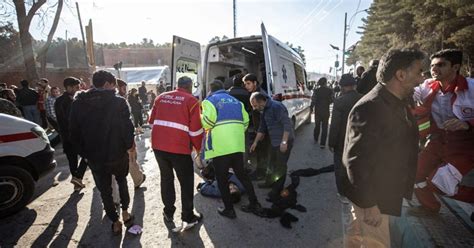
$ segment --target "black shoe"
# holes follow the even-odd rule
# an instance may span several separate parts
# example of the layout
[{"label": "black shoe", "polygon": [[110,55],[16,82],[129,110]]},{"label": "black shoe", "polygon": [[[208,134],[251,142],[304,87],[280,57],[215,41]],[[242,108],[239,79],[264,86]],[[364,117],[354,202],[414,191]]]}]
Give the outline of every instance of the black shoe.
[{"label": "black shoe", "polygon": [[219,207],[217,210],[217,212],[221,215],[230,219],[234,219],[236,218],[236,214],[234,209],[226,209],[223,207]]},{"label": "black shoe", "polygon": [[196,224],[202,220],[203,219],[203,215],[201,213],[195,212],[191,218],[191,219],[186,221],[187,223],[195,225]]},{"label": "black shoe", "polygon": [[325,149],[326,146],[324,145],[320,145],[320,149]]},{"label": "black shoe", "polygon": [[257,214],[257,215],[262,212],[262,208],[260,204],[257,202],[253,203],[249,203],[248,205],[243,205],[241,206],[241,210],[244,212]]}]

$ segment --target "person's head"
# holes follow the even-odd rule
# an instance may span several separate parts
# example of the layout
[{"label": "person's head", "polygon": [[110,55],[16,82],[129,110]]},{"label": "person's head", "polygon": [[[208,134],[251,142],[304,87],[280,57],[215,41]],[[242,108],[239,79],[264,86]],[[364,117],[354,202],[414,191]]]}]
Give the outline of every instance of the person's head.
[{"label": "person's head", "polygon": [[111,89],[115,89],[117,83],[114,75],[104,70],[99,70],[94,73],[92,79],[93,84],[95,88]]},{"label": "person's head", "polygon": [[64,79],[63,84],[66,92],[71,95],[74,95],[80,88],[79,86],[81,82],[80,80],[74,77],[68,77]]},{"label": "person's head", "polygon": [[2,98],[10,101],[14,103],[16,100],[16,96],[13,90],[11,89],[4,89],[0,91],[0,98]]},{"label": "person's head", "polygon": [[347,92],[355,89],[357,83],[355,79],[352,75],[353,74],[343,74],[340,79],[339,84],[343,92]]},{"label": "person's head", "polygon": [[22,80],[20,83],[23,88],[28,88],[29,86],[29,82],[26,80]]},{"label": "person's head", "polygon": [[229,183],[229,188],[230,194],[232,201],[234,204],[240,202],[241,198],[241,193],[238,187],[234,183],[230,182]]},{"label": "person's head", "polygon": [[51,88],[51,96],[56,97],[58,97],[60,95],[60,91],[59,87],[54,86],[54,87]]},{"label": "person's head", "polygon": [[250,98],[250,102],[253,109],[261,112],[263,111],[268,100],[266,96],[263,94],[259,92],[255,92],[251,94]]},{"label": "person's head", "polygon": [[142,86],[146,86],[146,82],[144,81],[142,81],[141,84]]},{"label": "person's head", "polygon": [[210,84],[210,91],[211,93],[215,92],[219,90],[223,90],[224,89],[224,85],[222,81],[218,80],[213,80]]},{"label": "person's head", "polygon": [[363,66],[359,65],[356,69],[356,76],[360,78],[365,71],[365,68]]},{"label": "person's head", "polygon": [[186,76],[185,76],[178,78],[177,86],[179,89],[183,89],[190,93],[192,93],[192,90],[193,82],[191,78]]},{"label": "person's head", "polygon": [[256,75],[254,74],[248,73],[250,74],[246,74],[243,78],[244,85],[247,91],[251,93],[256,91],[258,87],[258,83]]},{"label": "person's head", "polygon": [[127,84],[124,80],[120,79],[117,79],[117,84],[118,94],[121,96],[125,96],[127,92]]},{"label": "person's head", "polygon": [[326,86],[327,84],[327,78],[323,77],[322,77],[317,81],[317,85],[322,86]]},{"label": "person's head", "polygon": [[160,81],[159,83],[162,87],[164,83],[163,82],[163,81]]},{"label": "person's head", "polygon": [[138,95],[138,90],[136,88],[132,88],[130,91],[129,95],[131,96],[135,96]]},{"label": "person's head", "polygon": [[243,87],[243,78],[240,74],[239,76],[235,76],[233,79],[233,86],[236,87]]},{"label": "person's head", "polygon": [[379,60],[375,59],[371,60],[369,63],[369,67],[378,67],[379,63]]},{"label": "person's head", "polygon": [[49,83],[49,80],[45,78],[41,78],[38,82],[39,83],[37,83],[39,87],[44,88],[42,89],[46,88]]},{"label": "person's head", "polygon": [[455,49],[446,49],[437,52],[430,57],[431,62],[430,66],[431,72],[432,77],[437,80],[446,83],[450,83],[459,73],[462,62],[462,51]]},{"label": "person's head", "polygon": [[421,51],[414,49],[405,49],[401,50],[397,49],[392,49],[383,56],[378,67],[377,74],[377,81],[387,86],[387,89],[399,98],[404,98],[412,94],[415,86],[419,85],[423,80],[422,76],[423,68],[422,62],[425,56]]}]

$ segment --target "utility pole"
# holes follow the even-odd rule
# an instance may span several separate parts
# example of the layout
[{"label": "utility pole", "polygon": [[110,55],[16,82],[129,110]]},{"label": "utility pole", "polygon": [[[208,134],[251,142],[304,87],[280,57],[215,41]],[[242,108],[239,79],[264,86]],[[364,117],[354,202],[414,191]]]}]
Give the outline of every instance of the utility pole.
[{"label": "utility pole", "polygon": [[236,0],[233,0],[233,35],[235,39],[236,37]]},{"label": "utility pole", "polygon": [[89,67],[89,59],[88,59],[86,43],[83,28],[80,14],[78,2],[76,2],[76,5],[77,11],[80,27],[82,37],[84,52],[85,58],[85,62],[88,69]]},{"label": "utility pole", "polygon": [[70,67],[69,62],[68,47],[68,42],[67,29],[65,32],[65,46],[66,62],[66,68],[69,68]]},{"label": "utility pole", "polygon": [[345,55],[346,39],[347,22],[347,12],[345,13],[344,26],[344,31],[343,40],[342,57],[342,74],[344,74],[345,60]]}]

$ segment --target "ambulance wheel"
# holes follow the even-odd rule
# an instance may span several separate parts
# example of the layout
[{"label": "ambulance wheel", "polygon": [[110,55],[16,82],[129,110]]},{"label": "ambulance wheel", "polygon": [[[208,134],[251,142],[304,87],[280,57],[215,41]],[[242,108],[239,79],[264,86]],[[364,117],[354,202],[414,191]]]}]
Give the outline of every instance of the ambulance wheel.
[{"label": "ambulance wheel", "polygon": [[35,186],[34,180],[30,174],[25,170],[21,168],[13,166],[0,166],[0,192],[2,192],[0,195],[0,218],[8,216],[21,210],[28,204],[32,197],[34,192]]}]

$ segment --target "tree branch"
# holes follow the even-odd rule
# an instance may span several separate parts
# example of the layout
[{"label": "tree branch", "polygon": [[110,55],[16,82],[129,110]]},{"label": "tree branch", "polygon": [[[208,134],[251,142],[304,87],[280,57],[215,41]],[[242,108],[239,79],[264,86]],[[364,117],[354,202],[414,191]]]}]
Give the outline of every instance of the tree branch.
[{"label": "tree branch", "polygon": [[57,8],[53,22],[52,26],[49,32],[46,42],[43,46],[38,54],[41,57],[45,55],[50,45],[59,22],[64,0],[58,0]]},{"label": "tree branch", "polygon": [[41,8],[41,6],[45,4],[46,2],[46,0],[38,0],[37,2],[33,1],[33,5],[32,6],[28,12],[28,13],[26,17],[25,24],[29,27],[32,20],[37,11]]}]

